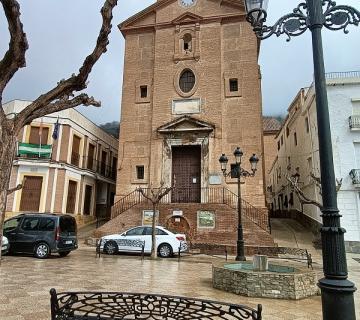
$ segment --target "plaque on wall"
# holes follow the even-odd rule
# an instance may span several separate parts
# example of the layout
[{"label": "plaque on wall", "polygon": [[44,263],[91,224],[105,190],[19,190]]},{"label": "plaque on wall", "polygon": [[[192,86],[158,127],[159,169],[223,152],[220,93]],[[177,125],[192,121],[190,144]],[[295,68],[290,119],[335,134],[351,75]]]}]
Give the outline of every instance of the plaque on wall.
[{"label": "plaque on wall", "polygon": [[[143,225],[152,225],[153,217],[153,210],[143,210]],[[156,216],[155,214],[156,220],[155,219],[157,225],[158,224],[159,216],[159,212],[160,211],[156,210]]]},{"label": "plaque on wall", "polygon": [[181,210],[173,210],[172,214],[174,215],[172,216],[183,216],[183,211]]},{"label": "plaque on wall", "polygon": [[215,228],[215,216],[214,212],[210,211],[198,211],[197,214],[197,224],[198,228]]},{"label": "plaque on wall", "polygon": [[212,185],[220,185],[222,181],[221,176],[222,175],[216,174],[210,174],[209,177],[209,184]]},{"label": "plaque on wall", "polygon": [[201,111],[201,100],[202,99],[199,98],[195,99],[187,99],[173,100],[172,105],[172,113],[175,114],[185,114],[200,113]]}]

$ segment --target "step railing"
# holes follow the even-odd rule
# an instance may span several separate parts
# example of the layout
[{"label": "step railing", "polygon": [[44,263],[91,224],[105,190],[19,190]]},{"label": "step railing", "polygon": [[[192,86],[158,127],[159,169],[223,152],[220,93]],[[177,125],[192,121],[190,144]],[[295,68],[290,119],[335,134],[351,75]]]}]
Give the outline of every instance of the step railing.
[{"label": "step railing", "polygon": [[[174,188],[161,199],[160,204],[183,203],[196,203],[219,204],[223,204],[236,211],[238,207],[238,195],[227,189],[222,187],[217,188],[200,188],[196,189],[192,188]],[[111,218],[113,219],[135,206],[140,204],[149,203],[149,201],[145,196],[137,190],[134,191],[125,196],[115,203],[111,212]],[[255,207],[245,200],[241,198],[241,206],[242,216],[247,218],[265,231],[269,232],[268,214],[262,210]],[[151,189],[147,188],[143,188],[144,195],[151,196]]]}]

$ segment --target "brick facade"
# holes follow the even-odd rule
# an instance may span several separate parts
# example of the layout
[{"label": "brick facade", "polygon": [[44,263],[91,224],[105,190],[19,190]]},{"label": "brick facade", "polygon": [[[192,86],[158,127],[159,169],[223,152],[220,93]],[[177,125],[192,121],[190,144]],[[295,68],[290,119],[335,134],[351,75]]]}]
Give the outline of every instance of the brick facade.
[{"label": "brick facade", "polygon": [[[216,204],[192,204],[160,204],[157,209],[159,212],[159,224],[169,229],[174,232],[186,234],[188,242],[194,247],[198,247],[206,250],[203,244],[208,244],[210,248],[213,246],[228,246],[231,253],[231,248],[235,246],[237,235],[237,215],[236,211],[224,205]],[[151,203],[144,205],[139,205],[128,210],[118,217],[112,220],[100,228],[96,230],[95,236],[100,237],[109,234],[120,233],[128,229],[142,224],[143,210],[151,210]],[[245,244],[250,247],[265,246],[273,246],[274,242],[270,234],[260,228],[248,219],[244,217],[243,222]],[[215,213],[215,228],[200,228],[198,222],[198,211],[209,211]],[[183,216],[173,216],[173,209],[179,210],[183,212]]]},{"label": "brick facade", "polygon": [[[192,7],[182,7],[177,0],[161,0],[119,25],[126,41],[120,133],[119,159],[116,200],[120,199],[140,186],[145,187],[176,186],[175,175],[172,171],[172,148],[182,146],[201,145],[201,188],[205,189],[216,185],[237,192],[236,179],[222,178],[218,159],[222,153],[226,153],[232,163],[233,153],[238,145],[244,150],[243,165],[245,169],[250,170],[249,158],[254,152],[263,160],[263,132],[260,77],[258,62],[259,43],[245,19],[245,10],[242,1],[233,1],[229,4],[221,1],[197,0]],[[259,163],[256,177],[247,179],[242,186],[242,197],[259,209],[265,207],[263,164]],[[204,231],[199,237],[205,241],[212,238],[224,239],[224,234],[236,224],[235,213],[220,216],[218,220],[223,227],[210,236]],[[190,70],[196,79],[189,91],[182,90],[179,79],[185,70]],[[130,216],[125,212],[116,223],[129,227],[141,223],[139,213]],[[144,178],[139,180],[136,174],[136,166],[144,166]],[[203,204],[189,204],[194,212],[201,209]],[[191,39],[190,50],[185,50],[183,46],[187,38]],[[147,96],[141,97],[141,90],[145,86],[148,92]],[[235,88],[230,86],[230,81],[236,81]],[[229,242],[233,241],[235,233],[231,233]],[[175,206],[171,205],[163,210],[169,210]],[[196,228],[192,225],[193,233],[197,234]]]}]

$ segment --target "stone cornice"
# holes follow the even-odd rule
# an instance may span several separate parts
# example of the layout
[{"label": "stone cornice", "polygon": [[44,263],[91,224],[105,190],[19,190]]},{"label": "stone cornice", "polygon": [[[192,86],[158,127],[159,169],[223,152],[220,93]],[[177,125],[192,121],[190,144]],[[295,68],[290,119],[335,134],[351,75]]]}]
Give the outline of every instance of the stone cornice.
[{"label": "stone cornice", "polygon": [[[166,28],[173,27],[177,24],[183,25],[184,24],[194,24],[198,22],[195,20],[193,21],[187,20],[185,21],[176,23],[172,21],[164,23],[160,23],[138,26],[132,26],[124,27],[120,29],[124,36],[129,33],[139,33],[148,31],[153,31]],[[207,24],[217,22],[222,23],[226,23],[240,21],[245,21],[245,14],[235,14],[231,15],[224,15],[205,17],[201,18],[201,24]]]}]

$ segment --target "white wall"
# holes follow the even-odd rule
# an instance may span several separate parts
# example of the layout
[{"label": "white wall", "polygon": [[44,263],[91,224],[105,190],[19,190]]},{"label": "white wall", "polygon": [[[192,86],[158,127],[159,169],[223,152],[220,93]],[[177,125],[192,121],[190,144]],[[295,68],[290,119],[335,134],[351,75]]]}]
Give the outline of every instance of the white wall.
[{"label": "white wall", "polygon": [[349,130],[349,118],[353,113],[353,104],[352,99],[360,98],[360,82],[355,82],[343,84],[341,83],[334,85],[328,87],[328,96],[333,148],[333,154],[335,174],[337,179],[343,179],[341,188],[338,194],[338,205],[342,219],[342,226],[348,231],[345,235],[345,240],[350,241],[360,241],[360,219],[359,196],[360,189],[354,187],[349,172],[353,169],[360,169],[360,164],[359,153],[356,157],[356,148],[353,143],[360,143],[360,131]]}]

